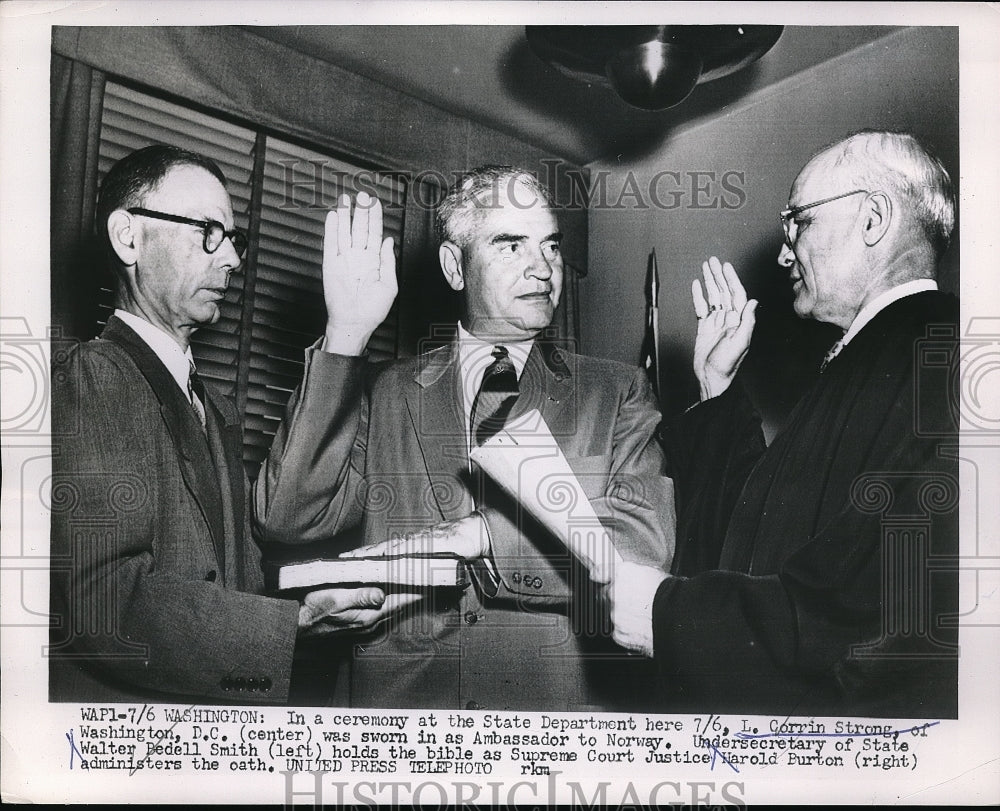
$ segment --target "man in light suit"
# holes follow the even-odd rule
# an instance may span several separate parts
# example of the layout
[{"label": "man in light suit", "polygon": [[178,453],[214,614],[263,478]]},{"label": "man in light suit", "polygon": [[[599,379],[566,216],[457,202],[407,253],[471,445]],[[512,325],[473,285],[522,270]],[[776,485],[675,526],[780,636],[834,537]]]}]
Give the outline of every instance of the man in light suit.
[{"label": "man in light suit", "polygon": [[957,717],[957,426],[954,412],[958,329],[958,300],[938,290],[935,275],[955,222],[951,182],[943,166],[908,133],[862,132],[818,152],[798,174],[781,217],[786,236],[777,261],[789,272],[797,315],[840,326],[845,333],[826,356],[820,375],[769,448],[764,445],[759,419],[734,376],[748,349],[756,310],[731,266],[712,258],[704,267],[705,294],[696,281],[693,300],[699,321],[694,360],[703,398],[664,432],[668,466],[678,485],[678,545],[722,549],[713,565],[668,576],[648,567],[623,564],[612,584],[614,636],[626,646],[656,658],[671,707],[677,710],[807,715],[861,715],[921,718]]},{"label": "man in light suit", "polygon": [[470,461],[470,449],[480,442],[481,406],[502,376],[508,381],[484,422],[495,430],[537,408],[581,482],[592,505],[623,556],[656,568],[668,568],[672,549],[672,491],[654,435],[660,416],[643,371],[563,351],[544,339],[562,292],[563,268],[558,225],[546,192],[531,174],[502,166],[471,171],[447,196],[439,208],[440,263],[449,286],[462,294],[464,306],[457,336],[448,346],[368,373],[362,353],[370,334],[388,313],[396,292],[391,242],[381,242],[381,208],[360,194],[352,222],[347,198],[327,220],[323,271],[329,323],[323,341],[307,352],[305,380],[292,399],[256,488],[256,516],[266,539],[289,543],[321,540],[360,524],[368,551],[450,552],[465,559],[473,583],[456,599],[430,594],[404,619],[355,649],[351,697],[354,705],[551,710],[637,706],[649,699],[649,685],[610,639],[596,586],[560,542],[485,482]]},{"label": "man in light suit", "polygon": [[113,166],[102,183],[96,218],[116,277],[117,307],[100,338],[55,359],[53,372],[52,609],[50,696],[55,701],[136,701],[285,702],[288,692],[296,635],[372,625],[389,608],[378,588],[318,590],[301,603],[264,597],[259,551],[251,535],[240,426],[234,407],[198,381],[188,340],[195,331],[220,319],[219,305],[248,245],[245,235],[233,228],[233,214],[223,175],[213,161],[168,145],[136,150]]}]

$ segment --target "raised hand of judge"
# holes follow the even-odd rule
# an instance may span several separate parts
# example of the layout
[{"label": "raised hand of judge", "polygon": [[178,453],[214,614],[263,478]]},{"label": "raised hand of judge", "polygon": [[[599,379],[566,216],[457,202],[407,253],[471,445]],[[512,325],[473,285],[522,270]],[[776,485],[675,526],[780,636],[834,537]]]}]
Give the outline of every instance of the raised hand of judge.
[{"label": "raised hand of judge", "polygon": [[328,352],[344,355],[361,355],[372,334],[387,316],[397,293],[397,286],[392,237],[382,238],[383,220],[381,202],[364,192],[359,192],[352,221],[350,197],[346,194],[341,196],[337,208],[327,214],[324,233],[323,276],[324,295],[328,316],[324,348]]},{"label": "raised hand of judge", "polygon": [[755,322],[756,300],[748,300],[743,286],[730,263],[722,263],[714,256],[702,264],[704,291],[696,278],[692,283],[692,297],[698,325],[693,364],[700,386],[702,401],[717,396],[728,388],[748,350]]},{"label": "raised hand of judge", "polygon": [[479,513],[475,512],[460,519],[441,522],[422,531],[342,553],[340,557],[375,557],[401,555],[452,554],[467,560],[477,559],[487,555],[490,547],[488,531],[484,521]]},{"label": "raised hand of judge", "polygon": [[420,599],[420,595],[413,593],[394,593],[387,595],[379,588],[371,586],[356,588],[332,588],[313,591],[306,595],[300,608],[298,626],[298,636],[313,636],[341,631],[370,629],[404,606]]}]

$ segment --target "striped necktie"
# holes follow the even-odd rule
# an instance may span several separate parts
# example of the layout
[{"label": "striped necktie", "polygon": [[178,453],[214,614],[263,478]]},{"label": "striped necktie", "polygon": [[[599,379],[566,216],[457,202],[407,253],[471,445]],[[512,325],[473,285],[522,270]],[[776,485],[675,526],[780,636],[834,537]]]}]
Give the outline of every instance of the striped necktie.
[{"label": "striped necktie", "polygon": [[473,446],[481,445],[502,428],[519,394],[517,375],[514,365],[505,346],[497,345],[492,352],[494,360],[486,369],[479,390],[473,404],[470,421]]},{"label": "striped necktie", "polygon": [[201,425],[203,432],[207,430],[206,414],[204,405],[205,401],[205,390],[204,385],[198,376],[196,367],[193,361],[190,363],[188,383],[188,394],[193,409]]},{"label": "striped necktie", "polygon": [[838,356],[844,346],[843,339],[839,340],[829,349],[824,357],[820,367],[820,373],[824,372],[832,360]]}]

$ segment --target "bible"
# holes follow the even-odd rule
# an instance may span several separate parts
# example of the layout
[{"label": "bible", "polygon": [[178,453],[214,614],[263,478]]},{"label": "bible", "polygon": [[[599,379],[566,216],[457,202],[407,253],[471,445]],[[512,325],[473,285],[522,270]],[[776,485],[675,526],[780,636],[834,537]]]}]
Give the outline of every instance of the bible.
[{"label": "bible", "polygon": [[439,588],[463,588],[469,584],[463,559],[454,555],[402,555],[381,557],[323,558],[286,563],[276,568],[274,588],[279,591],[308,589],[312,590],[323,587],[372,585],[405,591]]}]

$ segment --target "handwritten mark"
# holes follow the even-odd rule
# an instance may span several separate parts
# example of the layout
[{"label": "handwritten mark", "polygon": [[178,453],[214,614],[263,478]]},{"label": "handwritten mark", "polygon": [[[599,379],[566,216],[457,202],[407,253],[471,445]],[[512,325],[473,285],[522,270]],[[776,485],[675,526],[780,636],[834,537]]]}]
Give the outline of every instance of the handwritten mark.
[{"label": "handwritten mark", "polygon": [[[180,722],[181,714],[178,714],[177,718],[166,731],[165,738],[168,739],[170,734],[174,734],[175,741],[180,741],[181,739],[179,735],[173,732],[175,728]],[[142,711],[140,713],[139,718],[140,722],[147,712],[151,724],[152,720],[152,708],[144,703]],[[150,749],[154,744],[152,740],[145,743],[146,749],[144,758],[149,757]],[[129,770],[129,777],[133,776],[138,769],[137,763]],[[194,704],[187,706],[186,710],[191,710],[197,705]]]},{"label": "handwritten mark", "polygon": [[74,755],[80,758],[82,768],[87,768],[88,764],[75,744],[74,736],[74,732],[72,729],[66,733],[66,737],[70,745],[70,770],[72,770],[74,766]]},{"label": "handwritten mark", "polygon": [[717,756],[727,765],[731,767],[735,773],[739,773],[739,769],[713,744],[709,744],[709,747],[712,751],[712,758],[710,764],[710,770],[714,772],[714,768]]},{"label": "handwritten mark", "polygon": [[919,724],[909,728],[900,730],[889,730],[881,732],[851,732],[837,733],[815,732],[794,732],[790,731],[782,732],[757,733],[737,732],[736,737],[744,739],[775,738],[782,737],[819,737],[823,738],[890,737],[898,739],[899,735],[930,728],[941,723],[940,721]]}]

